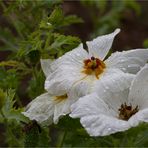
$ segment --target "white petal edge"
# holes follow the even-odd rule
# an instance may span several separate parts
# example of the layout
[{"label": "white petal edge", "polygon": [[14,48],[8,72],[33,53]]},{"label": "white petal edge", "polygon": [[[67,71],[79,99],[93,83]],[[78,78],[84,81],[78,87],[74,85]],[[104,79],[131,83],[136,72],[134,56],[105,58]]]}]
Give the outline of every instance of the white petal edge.
[{"label": "white petal edge", "polygon": [[128,99],[129,103],[130,103],[135,106],[139,105],[137,106],[141,109],[148,108],[148,64],[146,64],[137,74],[131,85],[130,91],[129,93],[129,97]]},{"label": "white petal edge", "polygon": [[138,124],[144,122],[148,123],[148,108],[144,109],[139,111],[128,120],[129,124],[133,127],[137,126]]},{"label": "white petal edge", "polygon": [[51,69],[51,64],[53,61],[49,59],[42,59],[40,60],[41,64],[41,67],[46,77],[52,73],[53,71],[52,67]]},{"label": "white petal edge", "polygon": [[48,125],[52,124],[53,120],[54,107],[54,103],[52,98],[48,93],[44,93],[46,94],[43,94],[34,99],[32,102],[30,102],[26,108],[26,111],[21,113],[23,114],[27,117],[31,119],[29,120],[35,120],[41,124],[44,125]]},{"label": "white petal edge", "polygon": [[105,62],[107,66],[107,67],[114,68],[118,68],[123,71],[126,72],[136,74],[141,68],[142,67],[145,65],[148,60],[148,49],[134,49],[132,50],[120,52],[116,52],[111,55]]},{"label": "white petal edge", "polygon": [[88,47],[90,57],[91,56],[93,56],[98,58],[102,60],[105,58],[109,51],[112,45],[113,41],[115,37],[120,31],[120,29],[116,29],[114,32],[109,34],[100,36],[96,38],[91,41],[88,41],[86,42]]},{"label": "white petal edge", "polygon": [[73,49],[73,50],[66,53],[62,56],[60,57],[51,64],[51,68],[53,69],[57,69],[59,67],[63,65],[63,66],[66,65],[70,65],[76,67],[74,66],[78,67],[82,67],[83,64],[83,60],[88,58],[88,55],[87,51],[83,49],[83,45],[81,43],[79,46]]}]

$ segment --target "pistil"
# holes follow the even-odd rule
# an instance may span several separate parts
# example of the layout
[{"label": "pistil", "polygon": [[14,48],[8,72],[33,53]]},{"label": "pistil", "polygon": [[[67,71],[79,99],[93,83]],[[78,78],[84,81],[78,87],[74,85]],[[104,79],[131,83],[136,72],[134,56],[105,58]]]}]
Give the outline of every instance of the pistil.
[{"label": "pistil", "polygon": [[98,80],[99,78],[99,76],[102,72],[103,74],[103,72],[106,67],[105,63],[99,59],[94,57],[91,57],[91,59],[88,59],[84,60],[84,70],[82,72],[88,75],[90,75],[94,74],[95,75]]}]

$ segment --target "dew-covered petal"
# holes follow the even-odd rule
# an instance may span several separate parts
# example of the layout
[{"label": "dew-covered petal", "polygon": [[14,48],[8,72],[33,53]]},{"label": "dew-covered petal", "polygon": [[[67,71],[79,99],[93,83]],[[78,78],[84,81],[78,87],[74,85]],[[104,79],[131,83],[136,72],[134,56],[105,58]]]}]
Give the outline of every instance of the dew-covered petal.
[{"label": "dew-covered petal", "polygon": [[105,70],[98,80],[99,81],[95,81],[94,89],[99,93],[99,90],[103,90],[102,87],[106,90],[108,90],[112,92],[118,92],[126,89],[130,87],[131,82],[135,76],[135,75],[122,72],[121,70],[117,69],[115,69],[109,68]]},{"label": "dew-covered petal", "polygon": [[139,105],[137,106],[141,109],[148,108],[148,64],[146,64],[137,74],[131,85],[131,86],[129,94],[129,99],[128,97],[129,103],[130,103],[135,106]]},{"label": "dew-covered petal", "polygon": [[112,114],[110,113],[107,105],[104,101],[100,99],[98,95],[96,93],[92,93],[92,94],[87,95],[83,97],[79,98],[79,100],[71,106],[71,111],[73,112],[69,115],[74,118],[80,118],[84,116],[91,115],[89,116],[93,115],[97,115],[99,113],[110,114],[108,115]]},{"label": "dew-covered petal", "polygon": [[125,73],[118,69],[106,69],[106,71],[102,75],[98,81],[96,81],[93,87],[94,91],[115,111],[116,111],[117,113],[118,109],[122,103],[127,102],[128,95],[130,84],[131,86],[131,82],[135,76],[132,74]]},{"label": "dew-covered petal", "polygon": [[53,71],[52,67],[51,69],[51,64],[53,61],[49,59],[42,59],[40,60],[41,64],[41,67],[46,77],[52,73]]},{"label": "dew-covered petal", "polygon": [[88,58],[88,54],[86,50],[83,49],[83,45],[81,43],[80,45],[71,51],[70,51],[66,53],[62,56],[60,57],[51,64],[51,68],[54,69],[56,69],[62,66],[66,66],[65,65],[69,66],[80,67],[78,68],[82,67],[83,63],[83,60]]},{"label": "dew-covered petal", "polygon": [[60,118],[61,117],[68,114],[69,112],[70,114],[70,108],[71,104],[69,100],[69,99],[65,100],[64,100],[56,104],[55,103],[54,114],[54,118],[53,119],[55,124],[57,124]]},{"label": "dew-covered petal", "polygon": [[[80,121],[83,126],[84,126],[86,130],[89,134],[91,136],[105,136],[118,132],[124,131],[129,129],[130,127],[129,123],[126,121],[120,120],[114,117],[112,117],[102,114],[101,114],[97,116],[96,115],[95,120],[92,119],[94,118],[90,116],[86,118],[87,117],[82,117]],[[87,124],[87,121],[91,122],[89,123],[91,124]]]},{"label": "dew-covered petal", "polygon": [[47,77],[46,81],[45,82],[45,89],[50,93],[54,95],[61,95],[70,90],[73,84],[75,83],[84,77],[84,75],[82,72],[84,63],[84,60],[88,58],[88,53],[82,48],[82,44],[81,43],[78,47],[71,51],[67,53],[61,57],[51,64],[51,68],[54,69],[55,69],[53,73]]},{"label": "dew-covered petal", "polygon": [[115,117],[113,117],[112,112],[112,111],[105,102],[101,99],[99,97],[97,94],[92,94],[88,95],[79,99],[76,103],[71,106],[72,112],[70,115],[72,118],[80,118],[80,121],[81,123],[89,134],[91,136],[103,136],[112,134],[117,132],[126,130],[130,128],[128,122],[120,120]]},{"label": "dew-covered petal", "polygon": [[81,74],[81,69],[77,67],[74,67],[70,65],[64,65],[66,66],[62,66],[55,71],[50,75],[47,78],[45,82],[45,88],[50,94],[58,96],[58,95],[62,95],[69,91],[70,91],[71,87],[76,83],[82,79],[82,78],[86,76],[82,73]]},{"label": "dew-covered petal", "polygon": [[148,49],[135,49],[133,50],[126,51],[120,52],[116,52],[111,55],[105,62],[108,67],[118,68],[125,72],[136,74],[140,69],[142,67],[143,67],[148,60]]},{"label": "dew-covered petal", "polygon": [[88,41],[86,42],[88,46],[89,54],[91,56],[97,57],[98,58],[102,60],[105,58],[109,51],[112,45],[114,38],[120,31],[120,29],[116,29],[113,33],[105,35],[100,36],[96,38],[91,41]]},{"label": "dew-covered petal", "polygon": [[54,105],[53,99],[48,93],[44,93],[46,94],[43,94],[39,96],[31,102],[30,102],[26,108],[26,111],[22,113],[25,115],[25,116],[30,118],[30,120],[35,120],[41,124],[46,125],[50,125],[53,121]]}]

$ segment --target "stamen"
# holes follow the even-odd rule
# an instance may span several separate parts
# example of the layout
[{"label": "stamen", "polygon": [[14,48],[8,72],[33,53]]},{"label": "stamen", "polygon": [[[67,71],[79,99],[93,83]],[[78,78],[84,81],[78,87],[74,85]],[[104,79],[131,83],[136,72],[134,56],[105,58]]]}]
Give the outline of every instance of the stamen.
[{"label": "stamen", "polygon": [[98,80],[99,78],[99,76],[102,72],[103,74],[103,72],[106,67],[105,63],[99,59],[92,56],[91,59],[88,59],[84,60],[84,70],[82,72],[88,75],[90,75],[94,74]]},{"label": "stamen", "polygon": [[58,102],[60,102],[67,99],[68,98],[67,94],[63,94],[65,95],[57,96],[55,97],[55,101]]},{"label": "stamen", "polygon": [[122,106],[119,108],[119,119],[126,120],[126,121],[130,119],[129,118],[138,112],[139,110],[138,106],[137,105],[134,109],[131,104],[130,106],[129,104],[129,106],[125,103],[120,105]]}]

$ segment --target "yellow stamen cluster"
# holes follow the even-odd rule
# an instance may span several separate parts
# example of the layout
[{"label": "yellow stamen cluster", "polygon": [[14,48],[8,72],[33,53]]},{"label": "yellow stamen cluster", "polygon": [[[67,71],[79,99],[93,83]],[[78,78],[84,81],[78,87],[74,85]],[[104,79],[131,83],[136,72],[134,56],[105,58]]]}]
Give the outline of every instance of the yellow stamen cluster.
[{"label": "yellow stamen cluster", "polygon": [[126,120],[127,122],[128,119],[139,111],[138,107],[137,105],[134,109],[131,104],[130,106],[129,104],[129,106],[125,104],[127,103],[125,103],[123,104],[122,104],[119,110],[119,119]]},{"label": "yellow stamen cluster", "polygon": [[97,79],[99,79],[99,75],[103,72],[106,67],[105,63],[99,59],[94,57],[91,57],[91,59],[88,59],[84,60],[84,70],[82,72],[88,75],[90,75],[94,74],[95,75]]},{"label": "yellow stamen cluster", "polygon": [[68,98],[67,94],[63,94],[65,95],[57,96],[55,97],[55,101],[58,102],[60,102],[67,99]]}]

